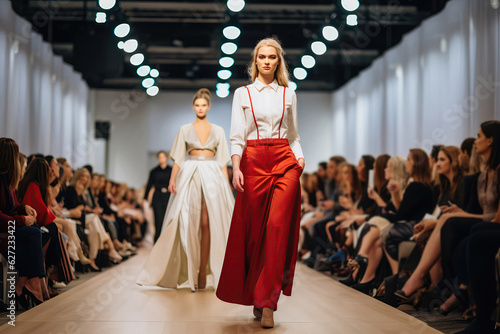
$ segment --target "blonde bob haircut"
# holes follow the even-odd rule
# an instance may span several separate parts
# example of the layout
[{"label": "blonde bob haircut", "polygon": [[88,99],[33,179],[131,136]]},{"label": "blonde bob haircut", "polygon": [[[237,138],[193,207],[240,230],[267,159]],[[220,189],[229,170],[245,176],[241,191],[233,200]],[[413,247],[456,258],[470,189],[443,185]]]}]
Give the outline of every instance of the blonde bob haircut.
[{"label": "blonde bob haircut", "polygon": [[279,40],[273,37],[271,37],[260,40],[255,47],[252,53],[252,60],[249,64],[247,70],[250,79],[252,83],[254,82],[257,77],[259,73],[256,63],[258,52],[261,47],[268,46],[274,47],[276,51],[279,58],[279,62],[276,70],[274,76],[280,86],[288,87],[289,72],[284,57],[285,52]]}]

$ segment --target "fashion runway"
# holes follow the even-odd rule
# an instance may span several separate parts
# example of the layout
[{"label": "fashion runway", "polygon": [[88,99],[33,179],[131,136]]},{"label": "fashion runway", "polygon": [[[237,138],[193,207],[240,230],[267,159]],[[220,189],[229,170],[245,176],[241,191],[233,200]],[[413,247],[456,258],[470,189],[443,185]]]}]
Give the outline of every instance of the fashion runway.
[{"label": "fashion runway", "polygon": [[212,288],[194,293],[189,289],[173,290],[138,286],[135,282],[140,271],[148,256],[150,249],[140,249],[138,255],[84,283],[18,316],[15,328],[6,324],[0,328],[0,333],[89,333],[130,334],[205,333],[340,333],[344,334],[373,333],[387,334],[420,333],[440,333],[419,320],[345,286],[301,264],[297,265],[292,297],[281,296],[275,316],[275,329],[262,329],[259,322],[253,319],[251,307],[228,304],[217,299]]}]

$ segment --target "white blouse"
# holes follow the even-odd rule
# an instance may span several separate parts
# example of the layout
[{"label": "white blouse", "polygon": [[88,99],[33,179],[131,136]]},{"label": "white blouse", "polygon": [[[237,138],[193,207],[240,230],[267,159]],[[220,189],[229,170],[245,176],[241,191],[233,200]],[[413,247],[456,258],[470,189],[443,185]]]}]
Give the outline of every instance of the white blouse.
[{"label": "white blouse", "polygon": [[[256,121],[258,125],[260,139],[267,138],[287,138],[291,148],[297,160],[304,157],[300,144],[300,139],[297,128],[297,104],[295,91],[287,88],[285,94],[285,110],[281,127],[281,134],[279,134],[280,123],[283,113],[283,86],[279,86],[275,79],[271,84],[265,85],[257,79],[253,83],[247,86],[250,92]],[[232,114],[230,134],[231,151],[231,155],[237,155],[241,156],[246,145],[246,140],[251,139],[257,139],[257,131],[254,120],[248,92],[245,87],[240,87],[235,91],[232,108]]]}]

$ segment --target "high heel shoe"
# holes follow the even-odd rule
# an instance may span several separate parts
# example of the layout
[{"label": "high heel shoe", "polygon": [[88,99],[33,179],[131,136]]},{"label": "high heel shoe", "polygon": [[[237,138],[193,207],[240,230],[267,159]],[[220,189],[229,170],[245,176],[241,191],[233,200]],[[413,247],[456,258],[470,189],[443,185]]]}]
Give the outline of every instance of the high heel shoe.
[{"label": "high heel shoe", "polygon": [[341,283],[345,285],[350,287],[356,284],[356,280],[353,278],[352,273],[345,279],[341,280],[338,281]]},{"label": "high heel shoe", "polygon": [[25,287],[23,287],[23,293],[26,297],[29,303],[33,305],[31,306],[36,306],[44,302],[42,301],[41,301],[30,291]]},{"label": "high heel shoe", "polygon": [[405,301],[412,299],[426,291],[428,289],[425,287],[424,287],[417,289],[417,290],[409,295],[405,295],[407,294],[402,290],[397,290],[394,294]]},{"label": "high heel shoe", "polygon": [[404,300],[407,300],[413,296],[416,292],[416,291],[413,293],[409,295],[405,295],[407,294],[402,290],[397,290],[394,294],[398,297]]},{"label": "high heel shoe", "polygon": [[366,271],[368,264],[368,258],[360,255],[357,255],[353,260],[348,261],[348,266],[352,268],[352,270],[358,269],[356,276],[356,283],[359,283],[363,277]]},{"label": "high heel shoe", "polygon": [[100,268],[96,269],[92,266],[89,264],[88,267],[91,272],[102,272],[102,269]]},{"label": "high heel shoe", "polygon": [[255,317],[259,319],[262,318],[262,310],[263,309],[259,308],[254,307],[253,309],[253,313]]},{"label": "high heel shoe", "polygon": [[52,298],[59,295],[59,292],[49,287],[49,290],[48,288],[50,298]]},{"label": "high heel shoe", "polygon": [[364,283],[357,283],[351,286],[354,289],[371,296],[375,294],[371,292],[375,289],[377,287],[376,282],[376,277],[368,282]]},{"label": "high heel shoe", "polygon": [[119,257],[114,256],[110,256],[108,255],[109,260],[115,264],[116,264],[120,263],[123,259],[124,258],[119,255],[117,256]]},{"label": "high heel shoe", "polygon": [[25,296],[24,292],[19,295],[18,296],[16,292],[16,310],[20,310],[20,306],[21,307],[25,310],[27,310],[31,307],[29,307],[29,302],[26,295]]},{"label": "high heel shoe", "polygon": [[87,265],[91,263],[90,259],[87,258],[84,254],[81,248],[79,248],[77,252],[78,258],[79,258],[79,262],[83,265]]},{"label": "high heel shoe", "polygon": [[[445,302],[441,304],[437,310],[437,312],[444,316],[447,316],[449,312],[453,311],[454,309],[458,307],[459,302],[457,297],[452,294]],[[455,298],[453,301],[453,297]],[[450,301],[451,299],[451,303]]]},{"label": "high heel shoe", "polygon": [[266,307],[264,307],[262,311],[261,326],[264,328],[273,328],[274,326],[273,314],[274,310],[270,308]]}]

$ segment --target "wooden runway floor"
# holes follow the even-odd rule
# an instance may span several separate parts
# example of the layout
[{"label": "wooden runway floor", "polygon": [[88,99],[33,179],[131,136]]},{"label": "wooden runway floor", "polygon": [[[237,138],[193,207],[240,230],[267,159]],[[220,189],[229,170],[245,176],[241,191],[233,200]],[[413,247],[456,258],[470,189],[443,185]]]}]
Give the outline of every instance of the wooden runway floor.
[{"label": "wooden runway floor", "polygon": [[74,288],[18,316],[15,328],[6,324],[0,328],[1,334],[16,333],[58,333],[79,334],[93,333],[120,334],[221,333],[225,334],[236,333],[326,333],[355,334],[361,333],[406,334],[440,333],[417,319],[343,285],[301,264],[297,267],[292,297],[281,297],[275,317],[275,328],[263,330],[253,317],[251,307],[228,304],[217,299],[212,288],[194,293],[188,289],[172,290],[139,286],[134,283],[149,253],[149,249],[141,249],[138,255]]}]

